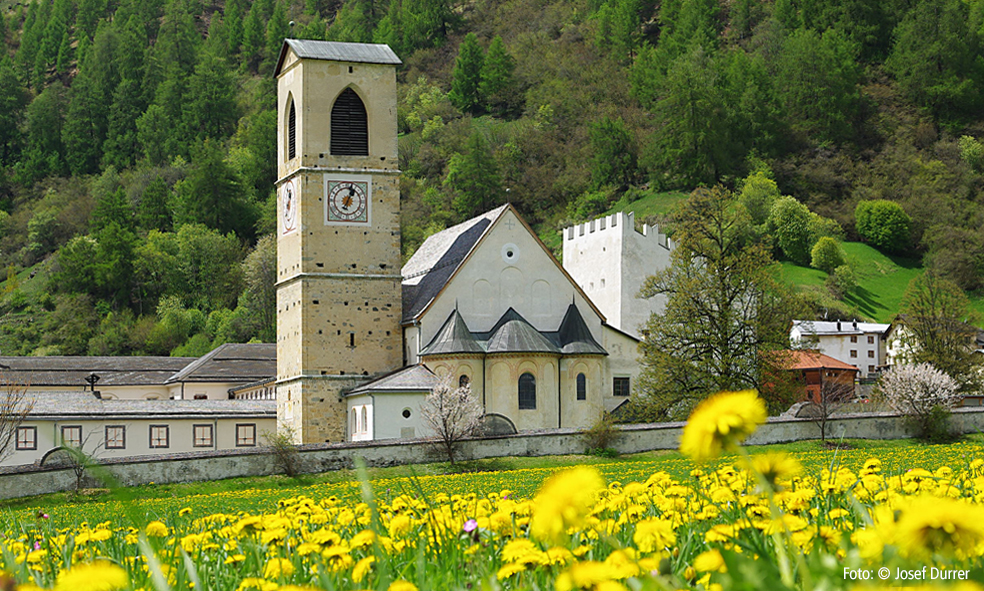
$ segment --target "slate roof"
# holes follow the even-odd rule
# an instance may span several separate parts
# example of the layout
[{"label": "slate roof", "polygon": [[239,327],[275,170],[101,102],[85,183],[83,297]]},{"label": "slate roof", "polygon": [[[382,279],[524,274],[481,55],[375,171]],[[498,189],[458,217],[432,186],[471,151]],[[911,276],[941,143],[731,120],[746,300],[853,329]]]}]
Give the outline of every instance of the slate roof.
[{"label": "slate roof", "polygon": [[156,401],[134,400],[99,400],[88,392],[43,392],[32,395],[34,403],[28,420],[107,419],[201,418],[239,417],[244,418],[270,418],[276,416],[276,402],[267,400],[170,400]]},{"label": "slate roof", "polygon": [[561,323],[558,336],[562,353],[566,355],[573,355],[594,354],[607,355],[607,351],[595,341],[588,328],[576,305],[572,301]]},{"label": "slate roof", "polygon": [[477,341],[475,337],[459,314],[456,308],[428,345],[421,350],[420,355],[479,354],[486,352],[483,345]]},{"label": "slate roof", "polygon": [[513,308],[509,308],[491,331],[486,346],[487,353],[561,353],[560,347],[549,339],[530,324],[517,312]]},{"label": "slate roof", "polygon": [[382,44],[370,44],[320,41],[312,40],[285,39],[278,60],[274,73],[274,77],[279,76],[288,46],[302,59],[313,59],[346,62],[399,65],[403,63],[388,45]]},{"label": "slate roof", "polygon": [[497,208],[428,237],[402,268],[402,288],[403,322],[408,323],[416,319],[427,306],[440,292],[450,278],[492,225],[508,208],[508,204]]},{"label": "slate roof", "polygon": [[5,380],[34,387],[86,387],[85,378],[95,372],[100,378],[96,385],[97,389],[101,386],[132,386],[161,385],[170,377],[197,359],[192,357],[93,357],[71,356],[23,357],[1,356],[0,361],[0,372]]},{"label": "slate roof", "polygon": [[884,334],[889,328],[889,324],[870,323],[853,321],[813,321],[793,320],[794,327],[799,326],[804,334],[809,334],[818,336],[829,335],[845,335],[871,333],[877,333]]},{"label": "slate roof", "polygon": [[166,380],[165,384],[185,382],[234,382],[239,381],[252,382],[276,375],[276,345],[272,343],[226,343],[189,364]]},{"label": "slate roof", "polygon": [[396,370],[357,387],[349,391],[345,396],[352,396],[369,392],[414,392],[431,391],[437,384],[439,379],[432,371],[422,364],[418,364]]}]

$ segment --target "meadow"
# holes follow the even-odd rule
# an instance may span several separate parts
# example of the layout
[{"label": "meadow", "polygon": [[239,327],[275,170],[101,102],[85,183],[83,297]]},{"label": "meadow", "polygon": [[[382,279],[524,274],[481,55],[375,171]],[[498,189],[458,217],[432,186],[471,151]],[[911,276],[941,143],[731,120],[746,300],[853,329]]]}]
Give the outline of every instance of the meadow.
[{"label": "meadow", "polygon": [[[855,589],[860,582],[844,573],[915,572],[923,566],[984,582],[981,558],[984,549],[984,439],[977,435],[950,445],[925,446],[911,442],[846,442],[852,449],[821,449],[814,441],[764,448],[739,448],[733,443],[754,429],[756,418],[719,411],[715,418],[691,417],[681,453],[610,460],[582,457],[532,461],[528,467],[452,474],[418,473],[411,469],[360,471],[352,478],[317,482],[277,479],[275,485],[194,493],[194,485],[167,489],[176,494],[153,496],[159,487],[119,488],[111,500],[68,502],[54,496],[20,501],[0,513],[2,568],[24,589],[83,591],[201,589],[230,590],[369,589],[395,591],[418,589],[592,589],[609,591],[655,589]],[[960,582],[962,589],[980,589],[975,583]],[[689,425],[705,426],[704,432],[694,434]]]}]

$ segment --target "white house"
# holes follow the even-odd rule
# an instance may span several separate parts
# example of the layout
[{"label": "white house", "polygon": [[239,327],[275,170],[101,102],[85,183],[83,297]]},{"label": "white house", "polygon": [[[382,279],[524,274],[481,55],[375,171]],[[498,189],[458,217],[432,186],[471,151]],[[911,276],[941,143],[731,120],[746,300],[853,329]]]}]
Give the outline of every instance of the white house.
[{"label": "white house", "polygon": [[890,325],[885,324],[838,320],[828,321],[794,320],[790,335],[790,340],[794,347],[809,344],[818,349],[821,353],[847,364],[857,366],[863,375],[874,375],[880,367],[886,365],[886,353],[885,334]]}]

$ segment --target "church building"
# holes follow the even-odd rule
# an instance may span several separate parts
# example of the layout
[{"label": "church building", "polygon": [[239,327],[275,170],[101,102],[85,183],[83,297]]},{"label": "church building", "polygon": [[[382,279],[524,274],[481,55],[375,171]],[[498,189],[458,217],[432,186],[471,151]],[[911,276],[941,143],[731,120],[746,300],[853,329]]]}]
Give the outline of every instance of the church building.
[{"label": "church building", "polygon": [[[486,411],[485,423],[503,431],[588,427],[627,400],[638,373],[638,327],[613,326],[574,276],[590,274],[564,269],[509,203],[429,237],[401,268],[396,109],[396,68],[401,62],[388,46],[287,39],[274,72],[278,83],[278,140],[277,411],[280,428],[290,430],[298,443],[354,441],[431,435],[419,413],[426,394],[442,379],[454,386],[468,384]],[[622,277],[634,274],[604,260],[625,258],[623,251],[572,256],[589,266],[610,265]],[[671,248],[665,236],[647,228],[641,239],[624,239],[656,253]],[[623,216],[608,226],[621,222],[620,234],[636,234],[630,217]],[[636,298],[631,286],[622,288],[623,297]],[[635,256],[652,259],[657,255],[633,251]]]}]

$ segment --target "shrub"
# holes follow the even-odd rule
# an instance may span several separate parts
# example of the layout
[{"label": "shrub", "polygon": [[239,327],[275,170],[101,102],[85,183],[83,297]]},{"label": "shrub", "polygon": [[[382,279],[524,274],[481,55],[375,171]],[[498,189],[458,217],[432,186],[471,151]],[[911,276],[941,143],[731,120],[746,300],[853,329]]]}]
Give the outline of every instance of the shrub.
[{"label": "shrub", "polygon": [[791,196],[784,196],[776,200],[770,212],[768,222],[769,228],[775,239],[776,244],[786,258],[801,265],[809,264],[810,258],[810,225],[811,213],[806,205],[801,203]]},{"label": "shrub", "polygon": [[911,219],[899,204],[888,200],[868,200],[859,202],[855,211],[856,229],[862,239],[880,250],[892,252],[903,252],[909,244]]},{"label": "shrub", "polygon": [[284,427],[275,432],[264,432],[263,437],[266,443],[270,448],[273,455],[276,469],[289,477],[293,477],[299,474],[301,465],[301,459],[296,444],[294,443],[295,433],[293,427]]},{"label": "shrub", "polygon": [[857,279],[855,274],[853,268],[845,264],[835,268],[833,273],[829,275],[825,282],[825,286],[830,293],[836,298],[841,299],[845,296],[853,292],[857,287]]},{"label": "shrub", "polygon": [[811,266],[824,271],[831,274],[838,267],[842,266],[845,261],[844,252],[836,240],[826,235],[818,240],[811,250]]},{"label": "shrub", "polygon": [[592,426],[583,433],[583,439],[587,449],[587,453],[591,455],[598,455],[604,457],[613,457],[618,455],[618,451],[611,447],[619,433],[615,426],[614,420],[610,414],[604,413]]},{"label": "shrub", "polygon": [[919,438],[929,441],[937,441],[949,431],[949,421],[950,409],[961,400],[957,382],[951,377],[927,363],[896,366],[882,377],[878,387],[890,406],[907,417],[910,423],[916,430]]}]

